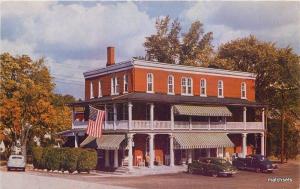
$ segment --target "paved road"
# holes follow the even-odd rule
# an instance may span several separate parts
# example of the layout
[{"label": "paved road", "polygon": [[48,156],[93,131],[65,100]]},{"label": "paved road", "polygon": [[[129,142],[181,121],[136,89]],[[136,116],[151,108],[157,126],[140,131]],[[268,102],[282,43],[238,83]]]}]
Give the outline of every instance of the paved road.
[{"label": "paved road", "polygon": [[[182,189],[180,188],[189,189],[198,188],[209,189],[240,189],[238,188],[247,189],[299,189],[299,178],[300,162],[291,162],[287,164],[280,165],[279,170],[271,174],[240,171],[237,175],[228,178],[220,177],[215,178],[213,177],[198,175],[191,175],[186,173],[182,173],[165,175],[139,176],[123,177],[108,177],[104,175],[96,175],[78,174],[74,175],[29,171],[24,174],[23,173],[10,173],[4,174],[11,179],[10,180],[14,185],[15,178],[19,179],[19,182],[24,182],[23,188],[33,188],[25,184],[28,182],[21,179],[27,179],[32,180],[28,183],[33,183],[41,185],[44,183],[55,186],[54,188],[58,188],[58,187],[66,189],[75,186],[76,189],[81,187],[90,188],[99,188],[100,184],[102,188],[108,188],[114,186],[130,187],[134,188],[149,189],[159,188],[166,189]],[[267,180],[273,178],[289,178],[288,182],[271,182]],[[60,187],[61,183],[68,183],[66,186]],[[17,177],[14,175],[27,175],[23,178],[19,176]],[[64,182],[60,179],[64,179]],[[85,183],[89,185],[84,185]]]}]

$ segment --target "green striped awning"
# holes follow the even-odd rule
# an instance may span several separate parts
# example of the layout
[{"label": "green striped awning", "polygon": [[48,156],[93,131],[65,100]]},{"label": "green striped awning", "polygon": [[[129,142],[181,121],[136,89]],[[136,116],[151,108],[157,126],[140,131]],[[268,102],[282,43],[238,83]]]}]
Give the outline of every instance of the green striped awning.
[{"label": "green striped awning", "polygon": [[226,133],[175,133],[173,134],[175,141],[174,148],[177,149],[188,149],[207,148],[230,147],[234,147],[234,145],[228,137]]},{"label": "green striped awning", "polygon": [[174,105],[174,113],[180,115],[199,116],[232,116],[232,114],[226,106],[201,106],[183,105]]},{"label": "green striped awning", "polygon": [[125,139],[125,135],[103,135],[99,138],[97,138],[89,136],[79,145],[82,147],[96,148],[99,149],[112,150],[119,149],[121,144],[124,140]]}]

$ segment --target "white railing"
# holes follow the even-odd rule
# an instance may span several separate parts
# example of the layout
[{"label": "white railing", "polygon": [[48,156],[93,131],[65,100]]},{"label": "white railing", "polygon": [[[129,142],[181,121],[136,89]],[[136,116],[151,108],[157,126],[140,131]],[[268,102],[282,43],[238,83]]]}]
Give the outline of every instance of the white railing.
[{"label": "white railing", "polygon": [[209,127],[209,123],[207,122],[192,122],[192,129],[208,129]]},{"label": "white railing", "polygon": [[88,121],[74,121],[72,125],[73,128],[83,128],[87,127],[88,123]]},{"label": "white railing", "polygon": [[157,129],[171,129],[171,121],[154,121],[154,127],[152,128]]},{"label": "white railing", "polygon": [[189,122],[181,121],[175,121],[174,124],[174,129],[189,129],[190,125],[190,123]]},{"label": "white railing", "polygon": [[150,121],[140,120],[132,120],[132,129],[150,129],[151,127],[151,123]]},{"label": "white railing", "polygon": [[103,124],[105,130],[113,130],[114,128],[114,121],[106,121],[105,124]]},{"label": "white railing", "polygon": [[264,129],[264,127],[263,122],[246,122],[246,128],[249,129]]},{"label": "white railing", "polygon": [[210,129],[225,129],[225,122],[210,122]]},{"label": "white railing", "polygon": [[235,129],[239,130],[244,129],[244,122],[227,122],[226,124],[226,128],[229,130],[237,130]]},{"label": "white railing", "polygon": [[119,120],[121,121],[117,121],[116,124],[116,129],[128,129],[128,120]]}]

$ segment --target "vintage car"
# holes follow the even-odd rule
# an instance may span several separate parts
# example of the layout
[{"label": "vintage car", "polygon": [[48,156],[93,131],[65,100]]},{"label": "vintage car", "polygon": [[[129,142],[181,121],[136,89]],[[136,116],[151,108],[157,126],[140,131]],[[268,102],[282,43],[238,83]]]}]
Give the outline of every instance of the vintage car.
[{"label": "vintage car", "polygon": [[231,176],[236,173],[236,169],[230,163],[224,159],[220,158],[201,158],[201,159],[193,161],[193,162],[188,164],[188,173],[193,174],[200,174],[214,176],[214,177],[219,176]]},{"label": "vintage car", "polygon": [[25,171],[25,167],[26,165],[25,161],[24,156],[20,155],[10,155],[7,163],[7,170],[9,171],[13,169],[17,169],[20,170]]},{"label": "vintage car", "polygon": [[272,171],[278,167],[274,166],[273,166],[271,161],[270,161],[262,155],[248,155],[250,156],[246,156],[246,158],[242,158],[238,157],[233,159],[233,166],[240,170],[252,170],[258,172],[274,172]]}]

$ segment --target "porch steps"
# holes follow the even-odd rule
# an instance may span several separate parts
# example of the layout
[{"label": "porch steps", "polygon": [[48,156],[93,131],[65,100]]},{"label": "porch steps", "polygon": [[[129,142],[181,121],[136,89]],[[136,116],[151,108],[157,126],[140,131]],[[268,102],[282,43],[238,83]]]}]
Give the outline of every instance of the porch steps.
[{"label": "porch steps", "polygon": [[114,174],[121,174],[119,175],[123,174],[128,173],[130,172],[128,168],[129,167],[121,166],[123,167],[118,167],[114,172]]}]

